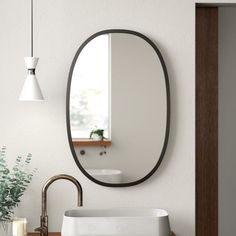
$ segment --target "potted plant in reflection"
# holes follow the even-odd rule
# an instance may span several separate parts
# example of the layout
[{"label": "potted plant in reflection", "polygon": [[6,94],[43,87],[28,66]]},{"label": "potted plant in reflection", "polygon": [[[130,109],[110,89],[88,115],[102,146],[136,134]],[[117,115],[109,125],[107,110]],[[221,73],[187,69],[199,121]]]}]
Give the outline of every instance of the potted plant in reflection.
[{"label": "potted plant in reflection", "polygon": [[99,140],[104,140],[105,139],[104,134],[104,130],[102,129],[95,129],[91,131],[90,134],[90,139]]},{"label": "potted plant in reflection", "polygon": [[29,169],[32,155],[28,154],[25,158],[18,156],[15,161],[14,167],[10,170],[6,162],[6,147],[2,147],[0,151],[0,236],[12,236],[12,223],[14,214],[14,210],[20,202],[20,200],[31,181],[34,173],[35,173],[36,169]]}]

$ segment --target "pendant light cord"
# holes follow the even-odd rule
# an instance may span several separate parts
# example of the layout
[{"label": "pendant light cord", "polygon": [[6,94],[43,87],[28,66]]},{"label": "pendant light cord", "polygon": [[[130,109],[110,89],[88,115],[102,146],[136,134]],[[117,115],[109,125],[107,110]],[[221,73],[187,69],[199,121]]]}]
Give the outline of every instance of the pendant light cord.
[{"label": "pendant light cord", "polygon": [[33,57],[33,0],[31,0],[31,57]]}]

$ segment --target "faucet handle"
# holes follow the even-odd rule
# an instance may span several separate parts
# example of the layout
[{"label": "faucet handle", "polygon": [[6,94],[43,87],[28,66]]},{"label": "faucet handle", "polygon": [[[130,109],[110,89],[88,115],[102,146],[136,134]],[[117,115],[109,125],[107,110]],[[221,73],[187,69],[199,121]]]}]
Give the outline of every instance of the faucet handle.
[{"label": "faucet handle", "polygon": [[40,232],[40,235],[43,236],[48,236],[47,229],[47,227],[43,226],[41,227],[39,227],[35,229],[36,232]]}]

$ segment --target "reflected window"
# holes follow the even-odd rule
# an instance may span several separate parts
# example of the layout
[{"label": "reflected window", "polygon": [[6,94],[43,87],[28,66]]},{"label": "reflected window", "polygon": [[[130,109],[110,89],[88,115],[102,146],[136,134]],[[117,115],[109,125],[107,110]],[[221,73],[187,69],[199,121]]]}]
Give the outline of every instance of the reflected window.
[{"label": "reflected window", "polygon": [[109,35],[103,35],[91,40],[80,53],[80,57],[77,61],[73,73],[72,78],[70,101],[70,121],[72,138],[89,138],[91,131],[95,129],[104,129],[104,135],[106,138],[110,138],[109,104],[110,100],[109,90],[110,84],[109,41]]}]

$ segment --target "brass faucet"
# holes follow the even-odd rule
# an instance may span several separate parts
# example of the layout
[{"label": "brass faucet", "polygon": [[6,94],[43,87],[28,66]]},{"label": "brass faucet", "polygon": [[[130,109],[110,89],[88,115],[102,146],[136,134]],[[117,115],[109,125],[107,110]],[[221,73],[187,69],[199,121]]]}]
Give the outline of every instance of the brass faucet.
[{"label": "brass faucet", "polygon": [[73,177],[68,175],[63,174],[59,175],[54,176],[47,181],[44,185],[42,189],[42,213],[40,219],[40,227],[39,227],[34,230],[40,232],[40,236],[48,236],[48,224],[47,205],[47,190],[50,185],[57,180],[61,179],[68,180],[75,184],[76,187],[78,192],[78,206],[82,206],[83,204],[83,193],[82,188],[79,182]]}]

